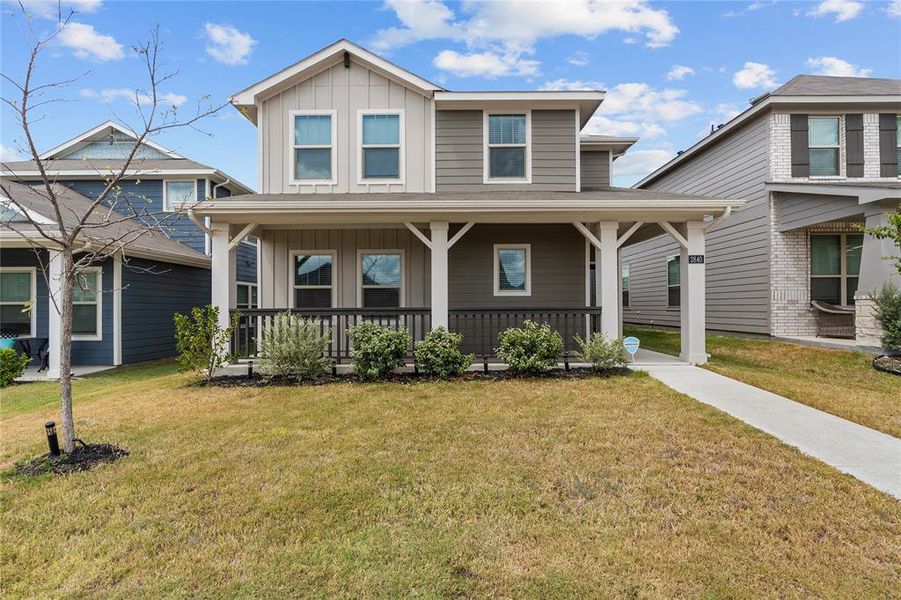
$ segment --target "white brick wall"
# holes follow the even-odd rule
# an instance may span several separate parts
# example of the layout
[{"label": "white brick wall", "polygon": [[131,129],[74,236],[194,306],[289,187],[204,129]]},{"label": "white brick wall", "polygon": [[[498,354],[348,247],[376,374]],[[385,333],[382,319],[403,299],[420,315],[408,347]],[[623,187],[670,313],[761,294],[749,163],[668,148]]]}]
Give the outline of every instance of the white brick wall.
[{"label": "white brick wall", "polygon": [[864,179],[880,179],[879,133],[879,115],[875,113],[867,113],[863,115],[864,149]]}]

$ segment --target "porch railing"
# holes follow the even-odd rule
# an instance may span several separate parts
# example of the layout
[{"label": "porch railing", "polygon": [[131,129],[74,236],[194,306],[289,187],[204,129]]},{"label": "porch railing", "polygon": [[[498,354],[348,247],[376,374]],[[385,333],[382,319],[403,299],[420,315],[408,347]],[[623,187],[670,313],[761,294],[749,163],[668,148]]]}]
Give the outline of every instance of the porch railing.
[{"label": "porch railing", "polygon": [[[408,330],[412,341],[406,356],[412,361],[414,344],[422,339],[431,328],[431,309],[427,307],[377,309],[361,308],[303,309],[241,309],[237,328],[232,338],[231,351],[236,358],[254,358],[257,354],[258,331],[271,324],[273,317],[286,311],[306,319],[317,321],[321,332],[331,331],[331,341],[327,353],[328,358],[339,364],[350,362],[351,345],[348,329],[364,322],[372,322],[385,327]],[[526,319],[547,324],[560,333],[564,343],[564,353],[571,357],[577,348],[575,337],[588,335],[600,331],[601,307],[574,307],[567,308],[485,308],[451,309],[448,316],[448,330],[463,334],[463,352],[475,354],[479,359],[494,358],[499,334],[507,328],[521,326]]]}]

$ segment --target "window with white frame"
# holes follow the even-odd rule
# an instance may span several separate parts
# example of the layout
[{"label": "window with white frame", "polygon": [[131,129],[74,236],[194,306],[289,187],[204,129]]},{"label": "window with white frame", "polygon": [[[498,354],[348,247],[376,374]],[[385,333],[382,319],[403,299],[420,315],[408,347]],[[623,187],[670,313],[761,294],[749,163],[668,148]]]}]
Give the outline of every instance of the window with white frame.
[{"label": "window with white frame", "polygon": [[294,308],[329,308],[333,306],[334,290],[334,252],[298,252],[293,255],[293,274]]},{"label": "window with white frame", "polygon": [[[901,166],[901,116],[896,116],[896,155],[897,165]],[[901,168],[899,168],[898,175],[901,176]]]},{"label": "window with white frame", "polygon": [[487,113],[484,120],[485,158],[485,182],[513,182],[520,183],[527,182],[531,179],[530,130],[530,113],[512,114],[502,114]]},{"label": "window with white frame", "polygon": [[251,283],[247,283],[237,282],[236,299],[236,309],[254,309],[258,308],[258,285]]},{"label": "window with white frame", "polygon": [[36,269],[27,267],[20,268],[6,268],[0,269],[0,330],[3,330],[4,336],[27,337],[34,337],[36,333]]},{"label": "window with white frame", "polygon": [[818,300],[832,304],[849,306],[854,304],[854,296],[857,290],[863,241],[863,234],[811,234],[810,239],[810,296],[812,300]]},{"label": "window with white frame", "polygon": [[681,287],[680,256],[672,256],[667,258],[667,303],[669,307],[677,307],[681,306]]},{"label": "window with white frame", "polygon": [[163,193],[163,207],[164,211],[170,212],[182,209],[186,206],[190,206],[196,203],[197,193],[195,180],[164,180],[163,184],[164,188]]},{"label": "window with white frame", "polygon": [[81,271],[77,276],[72,294],[73,302],[73,318],[72,329],[73,339],[100,339],[102,335],[101,327],[102,311],[101,303],[102,275],[100,268],[89,268]]},{"label": "window with white frame", "polygon": [[365,308],[396,308],[402,306],[403,302],[403,256],[400,252],[380,251],[367,252],[360,253],[360,305]]},{"label": "window with white frame", "polygon": [[494,249],[494,296],[526,296],[531,295],[531,267],[530,244],[495,244]]},{"label": "window with white frame", "polygon": [[292,166],[292,182],[299,184],[335,184],[336,147],[335,143],[336,121],[335,111],[292,111],[292,131],[291,135],[293,155]]},{"label": "window with white frame", "polygon": [[368,111],[360,111],[359,122],[360,155],[359,160],[359,183],[373,183],[378,182],[401,183],[403,179],[403,140],[404,134],[403,113],[399,111]]},{"label": "window with white frame", "polygon": [[622,307],[629,307],[630,297],[630,265],[626,264],[627,265],[622,265],[621,272],[622,301]]},{"label": "window with white frame", "polygon": [[840,119],[836,117],[830,117],[810,116],[808,120],[809,176],[838,176],[840,172]]}]

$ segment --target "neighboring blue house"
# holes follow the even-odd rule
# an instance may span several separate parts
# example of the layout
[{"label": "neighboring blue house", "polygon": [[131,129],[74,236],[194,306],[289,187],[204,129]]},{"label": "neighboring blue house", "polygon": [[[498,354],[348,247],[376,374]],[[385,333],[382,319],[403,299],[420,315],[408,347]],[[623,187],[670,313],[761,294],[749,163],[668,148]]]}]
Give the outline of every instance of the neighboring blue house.
[{"label": "neighboring blue house", "polygon": [[[141,206],[148,218],[165,220],[164,234],[150,236],[150,248],[134,251],[127,249],[122,260],[108,260],[87,276],[98,291],[76,307],[76,326],[81,328],[73,348],[73,365],[115,365],[173,355],[174,351],[172,315],[210,302],[209,238],[179,207],[206,199],[253,193],[250,189],[217,169],[189,160],[153,142],[145,141],[139,150],[118,193],[108,201],[113,209],[127,200],[133,206]],[[49,263],[46,249],[40,257],[11,227],[21,229],[21,218],[5,201],[0,242],[0,333],[9,336],[13,330],[21,340],[16,345],[24,348],[51,338],[47,278],[41,270]],[[132,133],[108,121],[41,155],[46,171],[63,188],[68,207],[87,207],[106,185],[103,176],[121,166],[135,139]],[[8,190],[16,190],[41,218],[53,221],[52,211],[47,211],[47,201],[27,187],[41,182],[34,160],[2,163],[2,179]],[[236,252],[237,308],[257,307],[257,239],[240,242]],[[27,324],[21,318],[23,302],[34,302]],[[122,305],[118,315],[113,313],[118,301]]]}]

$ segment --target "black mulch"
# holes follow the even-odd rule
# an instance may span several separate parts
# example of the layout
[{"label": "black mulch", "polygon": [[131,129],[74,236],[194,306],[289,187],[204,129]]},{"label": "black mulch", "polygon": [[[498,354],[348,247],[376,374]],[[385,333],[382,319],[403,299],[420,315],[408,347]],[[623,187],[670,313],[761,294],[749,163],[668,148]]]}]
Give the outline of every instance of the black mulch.
[{"label": "black mulch", "polygon": [[873,367],[877,370],[901,376],[901,355],[883,355],[881,356],[877,356],[873,361]]},{"label": "black mulch", "polygon": [[124,448],[111,444],[82,444],[74,449],[72,453],[68,454],[63,453],[58,457],[53,457],[47,453],[17,467],[16,474],[27,476],[37,476],[47,473],[64,474],[90,470],[102,464],[113,462],[129,454]]},{"label": "black mulch", "polygon": [[[363,383],[367,381],[353,373],[347,373],[324,376],[316,379],[300,380],[285,377],[265,378],[254,372],[252,377],[240,376],[222,376],[214,378],[208,384],[205,380],[192,385],[202,387],[218,387],[229,388],[233,387],[254,388],[277,386],[314,386],[341,383]],[[587,368],[573,368],[568,370],[562,369],[554,369],[541,373],[521,375],[509,370],[485,371],[469,371],[452,379],[452,381],[476,381],[480,380],[493,381],[538,379],[574,379],[603,378],[630,374],[630,370],[625,368],[606,370],[598,370]],[[380,383],[413,384],[440,380],[436,377],[414,372],[391,373],[391,375],[373,382]]]}]

